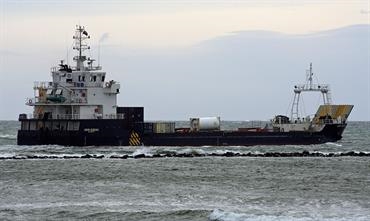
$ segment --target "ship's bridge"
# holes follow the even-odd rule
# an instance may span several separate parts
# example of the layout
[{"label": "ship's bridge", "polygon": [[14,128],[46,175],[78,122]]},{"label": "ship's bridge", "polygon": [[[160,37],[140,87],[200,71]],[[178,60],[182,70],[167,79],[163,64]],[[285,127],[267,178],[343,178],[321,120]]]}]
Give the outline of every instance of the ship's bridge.
[{"label": "ship's bridge", "polygon": [[101,65],[93,66],[95,60],[86,57],[82,52],[91,48],[83,41],[91,38],[83,27],[77,26],[76,32],[73,38],[75,41],[73,49],[78,51],[78,55],[72,59],[76,62],[76,66],[70,66],[61,61],[59,66],[51,68],[52,82],[35,82],[34,87],[34,97],[27,99],[26,104],[30,106],[34,106],[34,111],[33,116],[41,116],[46,113],[50,116],[76,115],[79,119],[102,118],[110,118],[116,114],[117,100],[116,96],[120,91],[120,84],[114,80],[107,81],[106,76],[106,72],[101,71]]},{"label": "ship's bridge", "polygon": [[61,85],[67,87],[103,87],[104,85],[106,74],[105,72],[93,71],[85,70],[87,71],[77,71],[67,72],[59,70],[55,69],[57,70],[52,70],[52,75],[53,83]]}]

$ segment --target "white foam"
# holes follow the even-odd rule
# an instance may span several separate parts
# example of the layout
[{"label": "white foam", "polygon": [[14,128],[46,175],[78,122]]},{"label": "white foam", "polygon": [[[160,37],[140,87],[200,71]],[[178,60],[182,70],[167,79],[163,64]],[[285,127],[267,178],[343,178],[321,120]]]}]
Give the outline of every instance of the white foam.
[{"label": "white foam", "polygon": [[275,220],[284,221],[308,221],[313,219],[307,218],[288,217],[286,216],[284,217],[280,216],[268,215],[264,215],[248,214],[244,213],[226,212],[219,209],[216,209],[212,211],[212,213],[208,216],[209,220],[214,221],[277,221]]},{"label": "white foam", "polygon": [[39,155],[36,156],[54,157],[61,157],[59,158],[68,157],[77,157],[81,158],[81,157],[85,155],[83,154],[52,154],[50,155],[43,154]]},{"label": "white foam", "polygon": [[132,153],[132,155],[133,157],[143,154],[146,156],[153,156],[153,155],[150,148],[144,147],[141,148],[136,150]]},{"label": "white foam", "polygon": [[[39,158],[47,157],[48,158],[56,158],[63,159],[65,157],[76,157],[81,158],[81,157],[86,155],[84,154],[34,154],[18,153],[20,154],[12,153],[2,153],[1,155],[0,153],[0,157],[8,158],[11,157],[27,157],[31,156]],[[94,154],[89,154],[92,155]],[[99,156],[98,154],[97,156]]]},{"label": "white foam", "polygon": [[213,153],[218,154],[225,154],[229,152],[233,153],[234,154],[239,154],[242,152],[238,151],[236,151],[227,149],[225,150],[218,150],[207,152],[211,154]]},{"label": "white foam", "polygon": [[282,221],[311,221],[315,220],[332,221],[338,221],[355,220],[362,221],[369,220],[368,215],[362,214],[356,214],[354,217],[353,214],[349,214],[349,216],[335,217],[324,217],[320,214],[316,215],[314,213],[312,217],[298,217],[294,216],[274,215],[262,215],[242,213],[228,212],[218,209],[214,209],[207,218],[212,221],[267,221],[273,221],[277,220]]},{"label": "white foam", "polygon": [[13,153],[2,153],[1,155],[0,153],[0,157],[1,157],[7,158],[12,157],[16,155]]},{"label": "white foam", "polygon": [[213,210],[211,214],[210,214],[208,218],[212,221],[243,221],[248,219],[247,215],[245,214],[241,214],[230,212],[225,212],[219,209],[214,209],[216,210]]},{"label": "white foam", "polygon": [[12,140],[17,138],[17,136],[16,135],[8,134],[0,134],[0,139],[12,139]]},{"label": "white foam", "polygon": [[190,148],[186,148],[188,149],[184,149],[177,152],[180,154],[193,154],[204,155],[207,153],[204,150],[200,149]]},{"label": "white foam", "polygon": [[342,147],[342,145],[337,143],[329,142],[328,142],[324,144],[333,146]]}]

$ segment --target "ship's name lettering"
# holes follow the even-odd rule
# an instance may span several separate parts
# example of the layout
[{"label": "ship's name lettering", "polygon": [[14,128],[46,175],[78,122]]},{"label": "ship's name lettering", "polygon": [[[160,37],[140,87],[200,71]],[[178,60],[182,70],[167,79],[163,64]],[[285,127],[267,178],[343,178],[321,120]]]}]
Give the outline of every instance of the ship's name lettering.
[{"label": "ship's name lettering", "polygon": [[90,133],[94,133],[99,131],[99,129],[97,128],[85,128],[84,131]]}]

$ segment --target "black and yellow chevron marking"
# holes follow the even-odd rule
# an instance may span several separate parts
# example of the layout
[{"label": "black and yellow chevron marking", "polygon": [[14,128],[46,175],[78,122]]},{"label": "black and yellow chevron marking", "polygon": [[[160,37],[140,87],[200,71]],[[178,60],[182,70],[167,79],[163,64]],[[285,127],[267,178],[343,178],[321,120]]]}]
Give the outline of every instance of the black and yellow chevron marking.
[{"label": "black and yellow chevron marking", "polygon": [[132,146],[137,146],[141,145],[140,137],[139,134],[133,131],[130,136],[129,141],[129,145]]}]

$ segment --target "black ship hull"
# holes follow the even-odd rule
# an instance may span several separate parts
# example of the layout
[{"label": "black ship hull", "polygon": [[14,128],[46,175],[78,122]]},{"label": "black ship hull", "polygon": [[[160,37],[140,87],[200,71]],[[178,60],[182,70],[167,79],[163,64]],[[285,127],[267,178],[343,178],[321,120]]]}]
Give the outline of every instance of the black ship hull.
[{"label": "black ship hull", "polygon": [[[21,121],[29,123],[24,123],[28,128],[22,127],[18,132],[17,141],[18,145],[46,145],[50,144],[70,146],[241,146],[264,145],[302,145],[317,144],[329,142],[334,142],[341,139],[341,135],[347,124],[328,124],[319,132],[298,131],[282,132],[270,132],[264,131],[260,132],[226,131],[192,132],[158,133],[148,133],[124,120],[113,119],[111,120],[71,120],[67,121],[61,120],[56,120],[38,121],[29,119]],[[41,124],[43,127],[33,130],[32,124]],[[66,125],[62,129],[60,125]],[[78,126],[78,129],[72,126]],[[50,127],[45,126],[50,125]]]},{"label": "black ship hull", "polygon": [[325,129],[321,132],[309,133],[311,132],[241,132],[235,131],[231,132],[227,131],[209,132],[186,133],[186,134],[179,133],[167,134],[148,134],[143,136],[143,144],[150,146],[244,146],[267,145],[302,145],[319,144],[329,142],[335,142],[341,139],[341,134],[343,130],[343,125],[327,125]]},{"label": "black ship hull", "polygon": [[[28,121],[26,124],[29,128],[22,128],[18,131],[17,140],[17,145],[45,145],[50,144],[70,146],[123,146],[128,145],[129,133],[127,122],[123,120],[113,119],[101,120],[47,120],[40,121],[30,119],[32,120],[22,120],[22,125]],[[33,131],[32,124],[35,124],[37,128]],[[60,125],[65,125],[64,127],[60,127]],[[58,124],[58,128],[54,126]]]}]

